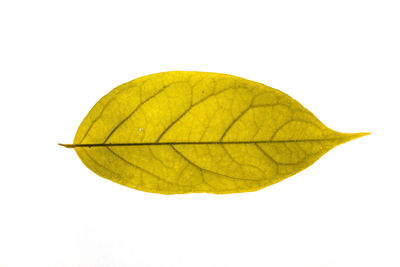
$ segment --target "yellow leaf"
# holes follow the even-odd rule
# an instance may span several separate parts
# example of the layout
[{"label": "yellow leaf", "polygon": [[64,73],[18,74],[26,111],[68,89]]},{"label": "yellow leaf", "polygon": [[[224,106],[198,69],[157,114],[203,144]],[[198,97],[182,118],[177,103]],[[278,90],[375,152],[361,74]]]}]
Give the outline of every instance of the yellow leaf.
[{"label": "yellow leaf", "polygon": [[256,82],[225,74],[198,72],[175,71],[149,75],[133,80],[118,87],[102,98],[92,109],[80,125],[73,144],[64,146],[74,148],[84,164],[96,174],[120,184],[143,191],[166,194],[201,192],[221,194],[255,191],[278,182],[308,167],[325,153],[338,145],[369,133],[346,134],[333,131],[322,124],[313,114],[292,98],[280,91]]}]

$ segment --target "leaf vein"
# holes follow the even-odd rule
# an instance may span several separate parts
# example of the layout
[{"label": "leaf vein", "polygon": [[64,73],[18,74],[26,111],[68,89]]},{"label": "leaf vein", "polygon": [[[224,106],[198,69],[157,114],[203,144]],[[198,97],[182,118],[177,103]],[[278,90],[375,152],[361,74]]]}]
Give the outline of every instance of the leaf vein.
[{"label": "leaf vein", "polygon": [[201,167],[195,163],[190,160],[178,150],[173,146],[175,145],[171,145],[172,149],[186,161],[190,164],[194,166],[200,170],[214,174],[219,176],[223,176],[234,180],[253,181],[258,181],[255,179],[249,179],[237,177],[234,177],[229,175],[218,173],[208,169]]},{"label": "leaf vein", "polygon": [[[169,181],[147,170],[135,164],[134,164],[123,157],[111,149],[107,147],[108,150],[118,158],[122,161],[131,166],[137,169],[154,177],[158,180],[159,180],[168,184],[175,185],[177,185],[176,184]],[[188,187],[189,186],[179,185],[180,186],[184,187]]]}]

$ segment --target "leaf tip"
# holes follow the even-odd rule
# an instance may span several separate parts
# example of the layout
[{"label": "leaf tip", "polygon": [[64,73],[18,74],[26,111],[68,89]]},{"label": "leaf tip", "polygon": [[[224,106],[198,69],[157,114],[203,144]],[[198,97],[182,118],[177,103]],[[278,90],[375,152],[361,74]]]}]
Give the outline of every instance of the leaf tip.
[{"label": "leaf tip", "polygon": [[363,132],[359,133],[353,134],[355,139],[356,138],[357,138],[369,135],[372,133],[370,132]]},{"label": "leaf tip", "polygon": [[371,134],[371,132],[359,132],[361,133],[357,133],[345,134],[348,136],[344,139],[346,139],[345,142],[347,142],[361,137],[366,136]]}]

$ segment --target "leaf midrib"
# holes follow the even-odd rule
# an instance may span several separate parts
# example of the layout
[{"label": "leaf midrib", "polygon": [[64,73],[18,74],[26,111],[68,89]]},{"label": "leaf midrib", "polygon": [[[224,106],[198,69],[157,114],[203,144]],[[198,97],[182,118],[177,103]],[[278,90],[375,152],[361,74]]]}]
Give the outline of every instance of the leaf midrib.
[{"label": "leaf midrib", "polygon": [[310,142],[333,141],[343,140],[350,139],[354,139],[351,137],[343,138],[334,138],[312,139],[286,140],[270,140],[248,141],[216,141],[194,142],[152,142],[130,143],[100,143],[78,144],[63,144],[59,143],[59,145],[69,148],[82,147],[99,147],[122,146],[152,146],[175,145],[219,145],[242,144],[252,144],[275,143],[291,143]]}]

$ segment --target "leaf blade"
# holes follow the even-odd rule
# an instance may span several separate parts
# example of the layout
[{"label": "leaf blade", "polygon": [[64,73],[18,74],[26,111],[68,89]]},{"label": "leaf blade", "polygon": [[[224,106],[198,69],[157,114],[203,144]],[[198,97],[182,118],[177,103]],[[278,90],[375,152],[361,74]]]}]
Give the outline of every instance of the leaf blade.
[{"label": "leaf blade", "polygon": [[168,72],[146,76],[121,85],[100,100],[89,113],[80,126],[75,137],[73,147],[85,165],[99,175],[118,183],[144,191],[166,194],[204,192],[221,194],[254,191],[278,182],[298,172],[314,163],[317,159],[335,146],[366,134],[345,134],[334,131],[325,126],[309,111],[296,101],[280,91],[261,84],[230,75],[198,72]]}]

